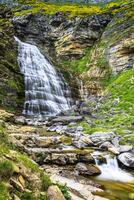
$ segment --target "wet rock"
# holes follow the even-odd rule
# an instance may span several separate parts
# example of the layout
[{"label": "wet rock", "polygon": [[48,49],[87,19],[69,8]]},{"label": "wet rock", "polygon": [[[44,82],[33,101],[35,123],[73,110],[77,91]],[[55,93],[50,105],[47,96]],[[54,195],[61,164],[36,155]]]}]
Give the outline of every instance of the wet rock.
[{"label": "wet rock", "polygon": [[89,176],[93,175],[97,175],[101,174],[101,173],[100,169],[96,166],[92,164],[87,165],[87,164],[82,163],[78,163],[75,168],[76,171],[81,175]]},{"label": "wet rock", "polygon": [[90,134],[90,139],[91,139],[93,143],[101,143],[106,141],[110,141],[117,135],[113,132],[97,132],[93,133],[91,136]]},{"label": "wet rock", "polygon": [[65,200],[65,198],[62,193],[58,187],[59,186],[53,185],[49,187],[47,191],[47,196],[48,200]]},{"label": "wet rock", "polygon": [[83,155],[79,155],[79,162],[90,163],[91,164],[95,164],[95,160],[94,159],[91,155],[92,154],[87,154]]},{"label": "wet rock", "polygon": [[134,169],[134,152],[133,151],[131,152],[126,152],[119,155],[118,158],[119,162],[125,166],[125,167],[132,168]]},{"label": "wet rock", "polygon": [[62,116],[52,119],[52,123],[56,123],[61,122],[63,124],[67,124],[71,122],[75,122],[80,121],[84,118],[81,116]]}]

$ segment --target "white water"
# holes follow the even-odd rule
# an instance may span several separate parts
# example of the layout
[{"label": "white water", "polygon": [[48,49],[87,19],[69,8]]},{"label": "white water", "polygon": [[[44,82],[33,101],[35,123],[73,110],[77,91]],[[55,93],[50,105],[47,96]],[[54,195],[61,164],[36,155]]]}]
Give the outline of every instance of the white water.
[{"label": "white water", "polygon": [[69,87],[63,78],[63,76],[59,75],[55,69],[47,60],[41,53],[37,47],[33,45],[26,43],[20,41],[19,39],[15,37],[16,42],[17,40],[18,46],[18,61],[20,68],[22,74],[24,74],[25,80],[25,100],[23,114],[28,115],[37,116],[41,116],[43,115],[48,116],[52,116],[57,114],[61,112],[61,111],[68,110],[71,106],[72,101],[71,96],[70,98],[71,94]]},{"label": "white water", "polygon": [[99,159],[97,159],[98,155],[94,153],[93,156],[95,159],[97,167],[98,166],[102,173],[98,176],[97,175],[97,179],[106,180],[116,181],[123,182],[129,182],[134,181],[134,177],[129,173],[119,168],[117,159],[116,158],[116,157],[113,158],[109,155],[102,156],[105,157],[106,161],[106,163],[102,164],[99,163]]}]

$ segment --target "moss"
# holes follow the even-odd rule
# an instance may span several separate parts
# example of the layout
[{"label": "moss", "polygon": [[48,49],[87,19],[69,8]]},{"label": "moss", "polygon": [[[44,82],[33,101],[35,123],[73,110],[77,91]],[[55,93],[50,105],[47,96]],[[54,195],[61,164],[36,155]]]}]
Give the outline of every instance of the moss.
[{"label": "moss", "polygon": [[89,61],[89,57],[91,49],[92,48],[86,48],[85,51],[84,55],[85,54],[81,59],[70,60],[66,60],[62,61],[62,65],[73,73],[79,75],[83,73],[83,72],[87,70],[87,65]]},{"label": "moss", "polygon": [[4,161],[0,161],[0,179],[8,179],[12,176],[14,169],[13,162],[8,160],[2,160]]},{"label": "moss", "polygon": [[9,194],[6,184],[2,182],[0,182],[0,200],[9,200]]}]

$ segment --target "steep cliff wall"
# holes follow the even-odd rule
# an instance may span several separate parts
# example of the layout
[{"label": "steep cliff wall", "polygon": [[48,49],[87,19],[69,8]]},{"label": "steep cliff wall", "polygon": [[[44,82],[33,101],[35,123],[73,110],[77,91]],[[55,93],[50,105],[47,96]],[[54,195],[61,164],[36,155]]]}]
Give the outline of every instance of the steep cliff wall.
[{"label": "steep cliff wall", "polygon": [[13,37],[14,34],[19,37],[23,41],[37,45],[41,51],[57,68],[61,70],[73,89],[73,94],[76,98],[78,95],[78,89],[76,81],[77,78],[81,78],[91,94],[101,94],[107,84],[109,78],[125,69],[132,67],[134,62],[133,57],[133,19],[132,15],[133,9],[133,3],[126,0],[124,0],[124,4],[115,3],[108,4],[104,9],[96,6],[91,7],[72,5],[74,6],[64,5],[66,6],[44,4],[36,3],[38,4],[24,5],[14,9],[14,17],[9,9],[5,10],[1,9],[1,34],[2,42],[0,43],[2,51],[1,54],[1,71],[2,76],[1,80],[1,106],[17,107],[20,103],[21,106],[20,98],[23,102],[23,78],[20,74],[17,64],[17,52]]},{"label": "steep cliff wall", "polygon": [[10,20],[13,16],[11,10],[6,7],[0,6],[0,106],[5,107],[10,109],[12,108],[13,109],[17,107],[22,107],[23,97],[23,78],[20,74],[19,69],[17,63],[17,52],[13,37],[14,35],[14,29],[12,24]]}]

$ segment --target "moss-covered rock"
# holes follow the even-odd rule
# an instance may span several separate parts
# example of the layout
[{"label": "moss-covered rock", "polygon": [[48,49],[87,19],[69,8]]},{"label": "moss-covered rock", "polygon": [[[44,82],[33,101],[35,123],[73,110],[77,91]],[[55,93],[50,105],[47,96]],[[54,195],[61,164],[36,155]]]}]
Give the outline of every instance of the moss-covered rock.
[{"label": "moss-covered rock", "polygon": [[23,77],[20,75],[18,66],[17,61],[17,52],[13,37],[14,35],[14,31],[13,27],[11,23],[11,19],[13,15],[10,9],[4,6],[0,5],[0,39],[1,37],[0,44],[0,50],[1,48],[0,55],[0,92],[0,106],[3,107],[14,110],[18,107],[22,108],[23,96]]}]

